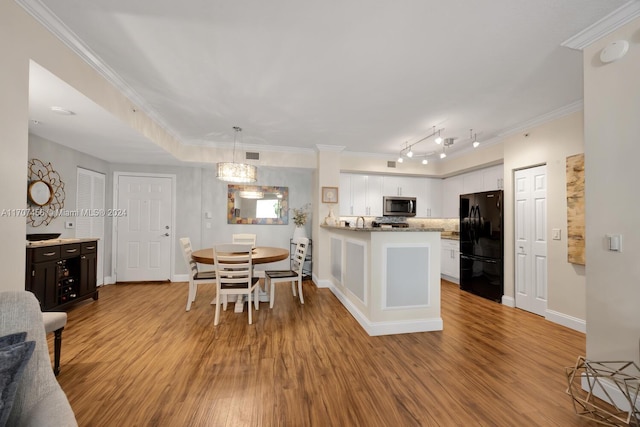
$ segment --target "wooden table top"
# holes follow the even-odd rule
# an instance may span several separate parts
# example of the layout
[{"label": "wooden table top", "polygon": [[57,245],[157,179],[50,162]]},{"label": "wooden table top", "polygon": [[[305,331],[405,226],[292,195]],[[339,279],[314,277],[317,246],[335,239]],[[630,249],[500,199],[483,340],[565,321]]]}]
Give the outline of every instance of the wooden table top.
[{"label": "wooden table top", "polygon": [[[261,264],[279,261],[287,259],[289,255],[289,250],[275,247],[267,247],[257,246],[252,253],[252,264]],[[213,259],[213,248],[206,248],[204,249],[197,250],[192,253],[192,257],[196,262],[206,264],[214,264]]]}]

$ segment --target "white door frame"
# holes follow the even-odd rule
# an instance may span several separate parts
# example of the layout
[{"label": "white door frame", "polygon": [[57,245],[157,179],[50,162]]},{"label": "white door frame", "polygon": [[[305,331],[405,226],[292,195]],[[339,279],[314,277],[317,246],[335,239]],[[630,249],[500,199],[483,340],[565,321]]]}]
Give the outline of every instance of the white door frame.
[{"label": "white door frame", "polygon": [[[113,177],[113,205],[114,209],[118,209],[118,183],[121,176],[143,177],[164,178],[169,178],[171,181],[172,190],[171,194],[172,198],[171,207],[172,213],[170,243],[170,275],[171,281],[174,281],[175,271],[176,224],[176,174],[147,173],[133,172],[119,172],[115,171]],[[118,236],[116,222],[112,220],[112,273],[113,283],[117,282],[117,242]]]}]

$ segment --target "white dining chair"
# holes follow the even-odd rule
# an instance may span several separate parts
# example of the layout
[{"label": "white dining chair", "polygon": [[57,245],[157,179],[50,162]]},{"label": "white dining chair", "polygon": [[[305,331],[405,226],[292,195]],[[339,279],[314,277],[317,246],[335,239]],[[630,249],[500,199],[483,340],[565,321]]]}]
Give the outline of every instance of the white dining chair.
[{"label": "white dining chair", "polygon": [[295,252],[291,261],[291,270],[265,270],[265,280],[267,289],[270,291],[270,308],[273,308],[275,293],[275,283],[286,282],[291,282],[292,291],[294,298],[296,295],[296,281],[301,304],[304,304],[304,301],[302,288],[303,268],[308,246],[309,240],[308,238],[299,238],[296,247]]},{"label": "white dining chair", "polygon": [[[214,261],[216,269],[216,281],[217,285],[216,300],[216,307],[214,321],[214,325],[218,325],[220,312],[221,296],[225,297],[230,294],[234,294],[240,296],[247,295],[248,307],[248,316],[249,324],[252,324],[252,293],[256,311],[259,309],[258,298],[258,277],[253,277],[252,260],[252,246],[249,244],[220,244],[213,247]],[[224,308],[226,311],[226,304]]]},{"label": "white dining chair", "polygon": [[215,271],[200,271],[197,262],[192,259],[192,246],[189,238],[179,238],[183,251],[183,256],[189,270],[189,286],[188,299],[186,307],[186,311],[190,311],[191,305],[195,300],[197,291],[198,284],[215,284],[216,275]]},{"label": "white dining chair", "polygon": [[[251,244],[253,249],[256,247],[257,237],[256,239],[256,234],[246,233],[237,233],[232,235],[232,243],[237,244]],[[254,277],[258,277],[260,279],[264,279],[264,270],[259,268],[254,267],[254,274],[253,272]],[[266,295],[263,290],[261,294]]]},{"label": "white dining chair", "polygon": [[250,244],[253,249],[256,245],[256,234],[242,233],[235,233],[237,234],[232,234],[232,243],[235,244]]}]

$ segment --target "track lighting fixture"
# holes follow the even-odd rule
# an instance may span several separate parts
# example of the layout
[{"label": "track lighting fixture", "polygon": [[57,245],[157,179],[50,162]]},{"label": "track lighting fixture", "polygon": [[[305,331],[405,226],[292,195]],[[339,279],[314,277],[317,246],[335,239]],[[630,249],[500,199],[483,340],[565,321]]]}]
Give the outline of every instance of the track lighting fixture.
[{"label": "track lighting fixture", "polygon": [[472,135],[472,129],[470,129],[470,138],[471,138],[473,142],[472,141],[473,148],[477,148],[480,144],[480,143],[477,139],[477,135],[475,134]]},{"label": "track lighting fixture", "polygon": [[410,159],[413,158],[422,158],[421,163],[424,165],[428,164],[427,156],[431,155],[433,153],[418,154],[413,151],[413,146],[428,139],[437,135],[440,137],[440,132],[444,130],[443,128],[436,130],[436,127],[434,125],[432,133],[411,144],[405,141],[405,146],[400,150],[400,154],[397,160],[398,163],[403,163],[405,157]]},{"label": "track lighting fixture", "polygon": [[[438,130],[438,135],[435,139],[434,142],[436,142],[436,144],[441,144],[443,142],[443,138],[441,137],[440,132],[442,130]],[[435,132],[435,126],[434,128],[434,134]]]}]

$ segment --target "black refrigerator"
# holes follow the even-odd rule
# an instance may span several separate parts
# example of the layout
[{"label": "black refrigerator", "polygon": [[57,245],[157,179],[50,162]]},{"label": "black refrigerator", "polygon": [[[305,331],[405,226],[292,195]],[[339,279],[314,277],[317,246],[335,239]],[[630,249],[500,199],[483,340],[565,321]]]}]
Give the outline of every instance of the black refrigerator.
[{"label": "black refrigerator", "polygon": [[490,191],[477,193],[460,195],[460,288],[464,290],[494,301],[501,302],[504,288],[503,281],[503,251],[504,247],[503,212],[503,191]]}]

